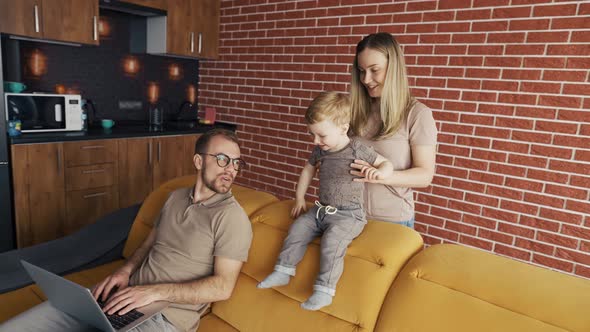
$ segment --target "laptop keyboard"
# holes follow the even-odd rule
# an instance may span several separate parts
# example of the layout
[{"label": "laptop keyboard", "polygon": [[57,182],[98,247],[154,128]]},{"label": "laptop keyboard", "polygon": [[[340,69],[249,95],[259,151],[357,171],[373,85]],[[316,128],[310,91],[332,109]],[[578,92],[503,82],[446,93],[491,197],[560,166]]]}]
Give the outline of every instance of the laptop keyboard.
[{"label": "laptop keyboard", "polygon": [[[143,316],[144,314],[134,309],[121,316],[117,313],[111,315],[104,313],[113,328],[117,330],[122,328],[133,322]],[[102,309],[106,303],[98,299],[98,304]]]}]

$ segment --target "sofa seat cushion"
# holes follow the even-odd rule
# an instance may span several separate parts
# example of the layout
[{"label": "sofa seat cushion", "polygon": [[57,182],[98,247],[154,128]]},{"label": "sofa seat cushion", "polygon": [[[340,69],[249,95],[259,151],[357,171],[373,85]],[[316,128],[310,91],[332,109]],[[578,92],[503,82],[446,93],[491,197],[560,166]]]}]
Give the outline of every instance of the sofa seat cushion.
[{"label": "sofa seat cushion", "polygon": [[569,331],[590,331],[590,317],[587,312],[590,307],[590,283],[586,280],[527,264],[479,250],[456,245],[446,244],[431,246],[411,259],[395,281],[384,304],[376,331],[380,332],[399,331],[454,331],[527,331],[546,332]]},{"label": "sofa seat cushion", "polygon": [[234,328],[230,325],[215,315],[210,313],[203,317],[202,316],[199,326],[197,330],[199,332],[238,332],[238,330]]},{"label": "sofa seat cushion", "polygon": [[[16,290],[2,294],[0,294],[0,323],[23,312],[38,304],[47,300],[47,298],[41,289],[35,284]],[[118,268],[123,265],[124,260],[119,260],[93,268],[69,274],[63,277],[66,279],[88,288],[92,287]]]},{"label": "sofa seat cushion", "polygon": [[289,285],[272,289],[257,289],[256,284],[272,272],[277,257],[292,220],[289,216],[293,201],[283,201],[268,205],[252,215],[254,237],[248,261],[243,268],[232,296],[229,300],[212,304],[212,312],[232,326],[241,331],[372,331],[385,296],[395,277],[409,258],[423,247],[422,239],[418,233],[406,227],[382,222],[370,221],[360,236],[352,242],[345,257],[344,272],[337,287],[333,304],[316,312],[307,311],[299,307],[310,295],[319,267],[319,243],[317,239],[312,242]]},{"label": "sofa seat cushion", "polygon": [[277,197],[269,193],[264,192],[234,184],[232,187],[232,192],[235,198],[245,211],[248,216],[250,216],[259,209],[272,203],[278,202],[279,200]]},{"label": "sofa seat cushion", "polygon": [[[127,258],[131,256],[147,236],[152,229],[153,225],[170,193],[179,188],[184,188],[194,186],[195,182],[195,176],[191,175],[173,179],[163,184],[151,193],[143,203],[137,215],[130,232],[122,255]],[[244,187],[234,184],[231,188],[235,198],[245,211],[248,216],[264,206],[279,200],[271,194]]]},{"label": "sofa seat cushion", "polygon": [[1,294],[0,295],[0,322],[3,322],[27,310],[32,307],[46,301],[33,290],[34,284],[26,287],[16,290]]}]

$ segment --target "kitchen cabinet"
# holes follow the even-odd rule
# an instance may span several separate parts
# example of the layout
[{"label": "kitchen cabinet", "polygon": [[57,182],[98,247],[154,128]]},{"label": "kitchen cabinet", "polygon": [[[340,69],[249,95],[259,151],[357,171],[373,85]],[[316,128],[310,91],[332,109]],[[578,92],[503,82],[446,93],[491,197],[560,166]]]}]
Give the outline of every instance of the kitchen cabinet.
[{"label": "kitchen cabinet", "polygon": [[67,42],[98,45],[99,41],[98,36],[98,0],[0,0],[0,32],[26,37]]},{"label": "kitchen cabinet", "polygon": [[[165,49],[160,49],[160,53],[165,53],[184,56],[194,56],[195,41],[194,32],[192,28],[191,11],[190,0],[169,0],[168,5],[168,12],[165,22],[160,22],[159,30],[163,28],[160,26],[165,24]],[[162,18],[148,18],[148,53],[150,48],[150,27],[152,22]]]},{"label": "kitchen cabinet", "polygon": [[219,24],[220,9],[219,0],[168,0],[167,17],[151,17],[147,19],[147,52],[154,54],[165,54],[185,57],[204,58],[217,58],[218,54]]},{"label": "kitchen cabinet", "polygon": [[197,50],[198,56],[202,58],[215,59],[218,57],[219,26],[220,14],[220,5],[219,0],[204,0],[200,1],[192,1],[191,15],[194,16],[193,23],[193,29],[197,37]]},{"label": "kitchen cabinet", "polygon": [[41,23],[41,0],[22,0],[18,1],[10,0],[0,0],[0,32],[22,36],[26,36],[36,38],[42,38]]},{"label": "kitchen cabinet", "polygon": [[43,6],[42,16],[43,24],[43,38],[69,42],[99,45],[98,32],[98,19],[99,15],[98,0],[43,0]]},{"label": "kitchen cabinet", "polygon": [[184,169],[184,160],[186,160],[184,152],[184,143],[183,136],[168,136],[164,137],[153,138],[154,158],[154,164],[152,182],[152,188],[156,188],[165,182],[172,179],[183,175]]},{"label": "kitchen cabinet", "polygon": [[167,181],[180,176],[196,174],[192,161],[195,143],[200,134],[186,135],[96,140],[50,143],[20,144],[11,146],[16,228],[17,232],[17,246],[21,248],[55,239],[72,233],[96,221],[110,212],[142,202],[151,191]]},{"label": "kitchen cabinet", "polygon": [[116,140],[94,140],[90,141],[77,141],[64,143],[65,166],[66,218],[64,225],[64,233],[67,235],[95,222],[101,217],[119,208],[118,169],[118,145]]},{"label": "kitchen cabinet", "polygon": [[21,248],[48,241],[63,236],[65,232],[66,206],[65,197],[65,183],[64,178],[65,172],[63,143],[49,143],[45,144],[35,144],[15,145],[11,147],[14,196],[15,200],[15,213],[17,246]]},{"label": "kitchen cabinet", "polygon": [[101,217],[111,212],[116,211],[119,207],[119,194],[117,186],[107,186],[105,187],[96,187],[89,189],[70,191],[66,191],[67,213],[67,218],[64,227],[65,234],[70,234],[79,230],[85,226],[94,223]]},{"label": "kitchen cabinet", "polygon": [[119,204],[121,208],[142,202],[151,191],[167,181],[180,176],[194,174],[195,172],[192,163],[195,142],[200,135],[185,135],[181,136],[171,136],[136,138],[123,139],[117,140],[119,145],[119,182]]},{"label": "kitchen cabinet", "polygon": [[184,170],[183,175],[192,175],[196,173],[196,171],[193,160],[194,155],[194,151],[196,140],[202,135],[188,135],[184,136]]},{"label": "kitchen cabinet", "polygon": [[152,138],[137,138],[121,139],[117,140],[119,148],[118,164],[119,168],[119,206],[126,207],[142,202],[152,190],[153,155],[152,150]]}]

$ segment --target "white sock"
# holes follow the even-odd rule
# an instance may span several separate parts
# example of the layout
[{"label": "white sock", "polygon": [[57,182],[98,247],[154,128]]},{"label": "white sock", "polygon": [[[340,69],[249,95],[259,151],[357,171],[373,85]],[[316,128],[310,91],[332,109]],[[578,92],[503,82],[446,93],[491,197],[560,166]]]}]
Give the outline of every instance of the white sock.
[{"label": "white sock", "polygon": [[312,310],[314,311],[319,309],[332,303],[332,299],[333,297],[331,295],[324,292],[318,291],[314,291],[314,293],[308,298],[306,302],[302,303],[301,306],[304,309],[308,310]]},{"label": "white sock", "polygon": [[291,276],[285,273],[277,271],[274,271],[262,281],[257,285],[257,288],[266,289],[264,288],[269,288],[277,286],[282,286],[288,284]]}]

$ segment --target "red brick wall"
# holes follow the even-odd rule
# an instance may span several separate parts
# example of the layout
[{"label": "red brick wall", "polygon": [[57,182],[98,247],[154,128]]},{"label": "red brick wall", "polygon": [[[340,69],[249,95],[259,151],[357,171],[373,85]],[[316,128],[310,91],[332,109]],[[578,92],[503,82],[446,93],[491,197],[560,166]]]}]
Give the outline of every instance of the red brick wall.
[{"label": "red brick wall", "polygon": [[403,45],[414,95],[433,109],[440,132],[436,176],[430,187],[417,193],[417,228],[428,244],[451,242],[480,248],[535,264],[590,278],[590,3],[584,1],[506,0],[391,1],[351,0],[295,1],[291,0],[221,0],[220,60],[201,62],[200,103],[217,108],[219,120],[237,123],[249,169],[241,175],[239,183],[273,193],[283,198],[293,198],[298,175],[312,146],[302,117],[309,100],[321,90],[348,91],[355,44],[366,34],[381,31],[393,33]]}]

